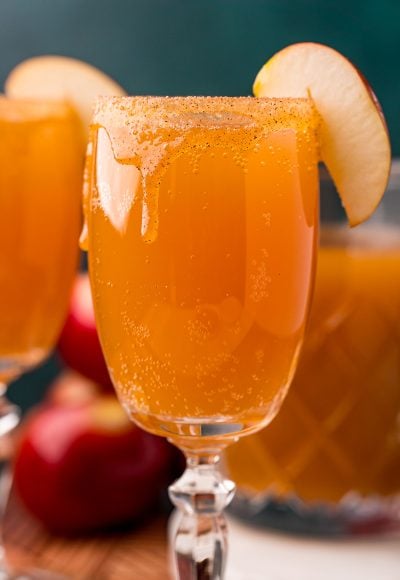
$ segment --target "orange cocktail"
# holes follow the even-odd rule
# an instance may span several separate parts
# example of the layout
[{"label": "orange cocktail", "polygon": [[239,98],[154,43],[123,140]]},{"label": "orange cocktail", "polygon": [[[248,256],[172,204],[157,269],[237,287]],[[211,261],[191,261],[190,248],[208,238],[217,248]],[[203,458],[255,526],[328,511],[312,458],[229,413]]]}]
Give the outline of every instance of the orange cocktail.
[{"label": "orange cocktail", "polygon": [[[136,421],[159,434],[182,435],[187,439],[228,432],[234,434],[270,420],[277,411],[291,380],[304,330],[312,279],[318,204],[317,199],[316,115],[308,99],[198,98],[126,98],[100,101],[94,120],[92,161],[88,170],[92,196],[88,205],[89,263],[98,326],[106,360],[120,398]],[[207,426],[218,423],[217,431],[207,431]]]},{"label": "orange cocktail", "polygon": [[54,345],[66,313],[71,286],[77,263],[77,243],[81,221],[79,210],[82,166],[82,142],[81,129],[74,114],[67,105],[53,103],[21,101],[0,97],[0,383],[6,383],[27,368],[40,362]]},{"label": "orange cocktail", "polygon": [[[223,448],[232,442],[267,425],[277,413],[293,376],[303,337],[312,288],[318,216],[318,159],[324,159],[336,182],[351,223],[355,225],[370,217],[383,194],[390,165],[390,146],[383,117],[355,68],[332,49],[309,42],[286,48],[265,64],[255,80],[254,91],[262,98],[194,97],[132,97],[99,99],[92,121],[87,168],[86,208],[87,226],[82,240],[89,253],[89,267],[99,334],[109,369],[120,400],[132,418],[148,430],[163,435],[184,451],[187,464],[184,473],[169,489],[170,498],[179,511],[173,533],[175,576],[183,580],[203,577],[223,579],[227,548],[227,534],[223,511],[233,497],[235,485],[216,468]],[[373,159],[377,161],[375,171],[366,171]]]},{"label": "orange cocktail", "polygon": [[322,246],[319,253],[316,287],[310,322],[301,359],[289,394],[279,415],[269,428],[243,440],[227,451],[228,469],[244,492],[257,495],[270,492],[277,496],[295,495],[306,502],[338,502],[351,493],[353,505],[355,496],[384,497],[400,492],[400,446],[398,438],[398,418],[400,406],[400,230],[392,226],[374,225],[351,232],[343,228],[327,229],[322,237]]}]

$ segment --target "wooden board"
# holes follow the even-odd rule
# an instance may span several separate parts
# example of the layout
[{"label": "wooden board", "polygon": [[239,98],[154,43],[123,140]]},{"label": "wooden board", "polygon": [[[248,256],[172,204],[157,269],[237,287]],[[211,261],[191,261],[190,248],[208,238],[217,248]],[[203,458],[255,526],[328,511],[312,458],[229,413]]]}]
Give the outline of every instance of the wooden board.
[{"label": "wooden board", "polygon": [[7,511],[4,526],[4,541],[8,560],[16,569],[43,569],[71,579],[90,580],[163,580],[169,577],[168,573],[166,539],[167,517],[159,517],[138,529],[123,533],[77,539],[58,538],[50,535],[35,521],[27,513],[12,493]]},{"label": "wooden board", "polygon": [[[248,526],[230,517],[229,526],[229,539],[230,547],[227,570],[227,580],[261,580],[265,578],[276,580],[378,580],[400,580],[400,535],[346,539],[319,540],[274,533]],[[60,574],[64,578],[80,580],[165,580],[169,578],[166,541],[167,533],[167,517],[160,517],[137,529],[124,533],[70,540],[51,536],[36,522],[31,518],[12,494],[5,522],[5,542],[7,554],[14,566],[30,570],[34,567]]]}]

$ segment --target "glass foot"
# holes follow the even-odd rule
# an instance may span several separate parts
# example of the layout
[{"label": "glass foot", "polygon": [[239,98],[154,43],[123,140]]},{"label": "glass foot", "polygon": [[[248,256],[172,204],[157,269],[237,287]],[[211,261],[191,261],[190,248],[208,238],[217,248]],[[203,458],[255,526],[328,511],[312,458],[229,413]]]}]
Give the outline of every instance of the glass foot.
[{"label": "glass foot", "polygon": [[377,496],[363,497],[356,494],[349,494],[336,504],[320,502],[306,503],[295,495],[281,499],[268,495],[261,497],[253,497],[239,491],[236,495],[229,511],[234,515],[251,524],[259,527],[307,536],[328,537],[387,534],[400,531],[400,496],[395,496],[391,498],[381,498]]},{"label": "glass foot", "polygon": [[15,405],[9,402],[2,392],[0,384],[0,580],[66,580],[65,576],[44,570],[34,568],[22,569],[17,569],[7,562],[5,551],[2,545],[2,522],[8,500],[11,487],[12,476],[9,467],[9,463],[14,454],[14,446],[15,442],[14,431],[20,421],[21,414],[19,408]]}]

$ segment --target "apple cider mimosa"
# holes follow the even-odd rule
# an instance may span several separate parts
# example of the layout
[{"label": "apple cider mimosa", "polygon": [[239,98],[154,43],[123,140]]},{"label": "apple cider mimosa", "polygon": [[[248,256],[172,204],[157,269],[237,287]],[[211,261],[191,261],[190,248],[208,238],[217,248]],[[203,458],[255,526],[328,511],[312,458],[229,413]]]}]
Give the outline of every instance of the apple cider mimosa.
[{"label": "apple cider mimosa", "polygon": [[381,497],[400,493],[400,447],[398,439],[398,420],[400,405],[400,230],[392,226],[375,225],[349,233],[345,228],[325,229],[319,254],[315,295],[302,356],[289,393],[279,415],[267,429],[242,440],[227,451],[227,461],[230,472],[244,492],[252,494],[265,494],[269,491],[277,496],[295,495],[307,502],[338,502],[348,494]]},{"label": "apple cider mimosa", "polygon": [[[312,288],[318,226],[318,161],[323,160],[333,175],[352,226],[371,216],[384,191],[390,164],[390,146],[383,116],[367,85],[350,62],[330,48],[308,42],[284,49],[264,65],[253,86],[258,97],[106,97],[98,99],[93,117],[87,157],[85,197],[86,226],[82,236],[82,246],[87,249],[96,320],[107,364],[119,398],[131,417],[145,429],[167,437],[186,454],[186,471],[169,489],[170,498],[178,510],[173,534],[175,576],[181,580],[204,578],[223,580],[227,548],[227,531],[223,511],[233,498],[235,485],[217,469],[223,447],[267,425],[278,412],[294,373],[307,319]],[[378,154],[381,161],[368,171]],[[338,98],[343,87],[347,98]]]},{"label": "apple cider mimosa", "polygon": [[80,194],[82,175],[82,140],[81,129],[75,113],[63,103],[29,102],[0,97],[0,104],[0,368],[0,383],[6,383],[43,359],[54,345],[66,314],[69,296],[77,264],[78,254],[77,244],[81,222],[80,207]]},{"label": "apple cider mimosa", "polygon": [[318,205],[317,198],[316,115],[309,100],[195,98],[134,98],[100,102],[95,119],[91,172],[92,189],[88,219],[89,262],[98,327],[109,369],[120,398],[134,418],[147,428],[160,434],[205,435],[204,426],[212,423],[229,424],[231,432],[238,432],[271,419],[278,409],[291,379],[303,335],[311,286]]}]

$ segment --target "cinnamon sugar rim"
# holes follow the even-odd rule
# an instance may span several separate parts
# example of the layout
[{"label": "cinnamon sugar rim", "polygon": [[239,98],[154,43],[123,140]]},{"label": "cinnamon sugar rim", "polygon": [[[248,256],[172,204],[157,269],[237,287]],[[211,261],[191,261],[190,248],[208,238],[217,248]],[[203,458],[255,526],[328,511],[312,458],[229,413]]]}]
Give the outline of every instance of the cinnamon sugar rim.
[{"label": "cinnamon sugar rim", "polygon": [[262,125],[266,128],[276,129],[278,125],[282,127],[309,128],[316,128],[319,123],[319,116],[316,110],[312,99],[308,98],[231,97],[225,97],[191,96],[187,97],[125,96],[126,97],[98,97],[95,102],[92,126],[101,126],[105,128],[117,127],[134,130],[143,129],[148,130],[164,128],[175,128],[179,130],[189,130],[195,128],[206,128],[237,127]]}]

